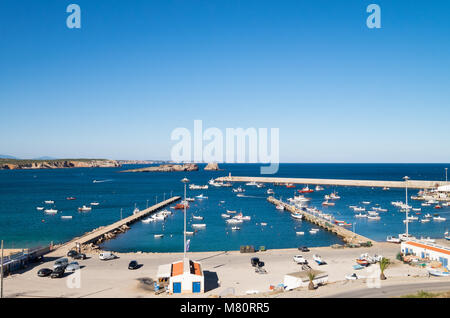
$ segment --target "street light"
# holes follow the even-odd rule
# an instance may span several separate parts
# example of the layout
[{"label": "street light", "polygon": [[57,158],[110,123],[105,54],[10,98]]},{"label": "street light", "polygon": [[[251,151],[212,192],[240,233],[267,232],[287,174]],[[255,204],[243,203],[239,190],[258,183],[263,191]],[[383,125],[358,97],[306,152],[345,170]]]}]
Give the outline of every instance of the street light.
[{"label": "street light", "polygon": [[406,234],[407,238],[409,236],[408,231],[408,222],[409,224],[408,215],[408,210],[409,212],[408,203],[408,180],[411,179],[407,176],[406,176],[402,178],[405,180],[405,184],[406,206],[405,205],[406,211]]},{"label": "street light", "polygon": [[447,174],[448,168],[445,168],[446,182],[448,182]]},{"label": "street light", "polygon": [[184,256],[183,260],[187,259],[186,258],[186,201],[186,186],[188,182],[189,184],[189,179],[187,179],[186,177],[182,179],[181,182],[184,183],[184,199],[183,203],[184,209],[184,231],[183,235],[184,239]]}]

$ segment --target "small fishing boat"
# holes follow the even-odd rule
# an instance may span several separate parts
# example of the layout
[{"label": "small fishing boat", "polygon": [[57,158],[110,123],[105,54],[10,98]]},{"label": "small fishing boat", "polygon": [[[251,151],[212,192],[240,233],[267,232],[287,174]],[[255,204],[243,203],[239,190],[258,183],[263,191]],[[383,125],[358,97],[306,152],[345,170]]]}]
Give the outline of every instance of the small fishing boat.
[{"label": "small fishing boat", "polygon": [[299,213],[291,213],[291,215],[293,218],[301,220],[303,217],[303,215]]},{"label": "small fishing boat", "polygon": [[359,265],[364,266],[368,266],[369,264],[369,262],[365,259],[356,259],[356,263]]},{"label": "small fishing boat", "polygon": [[206,226],[206,224],[192,224],[191,226],[194,228],[205,228]]},{"label": "small fishing boat", "polygon": [[230,218],[230,215],[228,214],[224,214],[224,213],[220,215],[224,218]]},{"label": "small fishing boat", "polygon": [[368,205],[372,203],[369,201],[362,201],[363,204]]},{"label": "small fishing boat", "polygon": [[230,224],[236,224],[243,223],[243,220],[232,218],[231,219],[227,219],[226,222]]},{"label": "small fishing boat", "polygon": [[192,218],[198,220],[203,220],[203,217],[201,216],[197,216],[193,215]]},{"label": "small fishing boat", "polygon": [[155,218],[149,217],[144,219],[143,218],[142,223],[147,224],[155,221]]},{"label": "small fishing boat", "polygon": [[368,215],[371,216],[377,216],[380,214],[378,212],[374,211],[368,211]]},{"label": "small fishing boat", "polygon": [[383,187],[383,189],[381,190],[386,191],[390,190],[390,188],[388,187]]},{"label": "small fishing boat", "polygon": [[283,205],[280,204],[276,206],[276,209],[282,211],[285,209]]},{"label": "small fishing boat", "polygon": [[356,207],[352,209],[356,212],[362,212],[366,210],[365,208],[361,207]]},{"label": "small fishing boat", "polygon": [[315,260],[318,265],[322,265],[326,264],[325,260],[324,262],[320,255],[314,254],[313,256],[314,262]]},{"label": "small fishing boat", "polygon": [[318,191],[323,191],[324,189],[322,186],[316,185],[315,189],[316,193]]},{"label": "small fishing boat", "polygon": [[423,217],[428,218],[432,218],[432,215],[428,213]]},{"label": "small fishing boat", "polygon": [[257,183],[254,181],[250,182],[249,182],[244,185],[248,186],[257,186]]},{"label": "small fishing boat", "polygon": [[421,210],[421,208],[412,208],[413,211],[420,212]]},{"label": "small fishing boat", "polygon": [[445,271],[433,268],[427,268],[427,272],[428,271],[430,275],[434,276],[443,277],[450,277],[450,273],[449,271]]},{"label": "small fishing boat", "polygon": [[44,212],[50,214],[56,214],[58,211],[59,210],[53,209],[45,209]]},{"label": "small fishing boat", "polygon": [[442,207],[439,205],[437,205],[433,208],[437,209],[441,209]]},{"label": "small fishing boat", "polygon": [[239,186],[238,188],[235,188],[231,190],[236,193],[240,193],[245,192],[245,188],[244,190],[243,188]]},{"label": "small fishing boat", "polygon": [[365,268],[366,267],[358,264],[357,264],[352,266],[354,270],[360,270]]},{"label": "small fishing boat", "polygon": [[308,232],[311,234],[315,234],[319,231],[313,229]]},{"label": "small fishing boat", "polygon": [[304,235],[304,232],[300,231],[301,232],[296,232],[296,235]]},{"label": "small fishing boat", "polygon": [[44,207],[36,207],[37,210],[40,211],[44,210]]},{"label": "small fishing boat", "polygon": [[43,202],[46,204],[54,204],[54,201],[52,200],[47,200]]},{"label": "small fishing boat", "polygon": [[233,231],[240,230],[240,227],[234,226],[232,228]]},{"label": "small fishing boat", "polygon": [[300,190],[297,191],[300,193],[310,193],[314,192],[314,190],[309,188],[307,185],[306,187],[305,187]]},{"label": "small fishing boat", "polygon": [[67,197],[66,200],[76,200],[76,198],[74,197]]},{"label": "small fishing boat", "polygon": [[192,231],[186,231],[186,233],[185,231],[186,235],[194,235],[194,232]]},{"label": "small fishing boat", "polygon": [[188,198],[190,197],[186,198],[186,201],[189,202],[193,202],[196,200],[193,198]]},{"label": "small fishing boat", "polygon": [[235,214],[237,212],[234,210],[226,210],[227,213],[231,214]]},{"label": "small fishing boat", "polygon": [[186,206],[186,209],[190,207],[189,206],[187,203],[186,205],[182,203],[179,203],[175,205],[174,209],[184,209]]},{"label": "small fishing boat", "polygon": [[260,225],[263,226],[267,226],[267,223],[263,222],[261,222]]},{"label": "small fishing boat", "polygon": [[72,219],[72,216],[61,216],[61,219]]},{"label": "small fishing boat", "polygon": [[155,233],[154,238],[161,238],[165,235],[161,234],[156,234]]},{"label": "small fishing boat", "polygon": [[380,216],[372,216],[368,215],[367,218],[367,219],[372,220],[380,220],[381,219]]},{"label": "small fishing boat", "polygon": [[427,203],[422,203],[421,206],[427,207],[432,205],[428,203]]},{"label": "small fishing boat", "polygon": [[100,204],[97,202],[91,202],[90,205],[94,206],[98,206]]},{"label": "small fishing boat", "polygon": [[209,197],[202,195],[204,194],[199,194],[201,195],[197,195],[196,198],[202,200],[202,199],[206,199]]},{"label": "small fishing boat", "polygon": [[288,183],[287,185],[286,183],[286,188],[293,188],[297,187],[293,184]]},{"label": "small fishing boat", "polygon": [[324,206],[333,206],[336,204],[333,202],[329,202],[328,200],[326,201],[325,201],[321,204]]},{"label": "small fishing boat", "polygon": [[433,220],[436,221],[446,221],[446,218],[439,216],[435,217],[433,217]]},{"label": "small fishing boat", "polygon": [[268,194],[274,194],[274,190],[273,189],[269,189],[265,192]]},{"label": "small fishing boat", "polygon": [[245,216],[241,213],[240,213],[235,216],[234,217],[235,219],[248,221],[252,219],[251,218],[250,216]]},{"label": "small fishing boat", "polygon": [[87,212],[92,210],[92,207],[88,207],[84,205],[82,207],[78,208],[78,211],[81,212]]},{"label": "small fishing boat", "polygon": [[360,214],[356,214],[355,217],[358,218],[366,218],[367,216],[368,215],[364,214],[358,213]]},{"label": "small fishing boat", "polygon": [[334,192],[330,194],[330,197],[332,200],[336,200],[341,198],[338,194],[337,196],[337,192]]},{"label": "small fishing boat", "polygon": [[424,219],[421,219],[420,222],[422,223],[426,223],[430,222],[430,219],[428,218]]},{"label": "small fishing boat", "polygon": [[397,237],[390,236],[389,235],[386,239],[387,242],[396,243],[401,243],[401,239]]}]

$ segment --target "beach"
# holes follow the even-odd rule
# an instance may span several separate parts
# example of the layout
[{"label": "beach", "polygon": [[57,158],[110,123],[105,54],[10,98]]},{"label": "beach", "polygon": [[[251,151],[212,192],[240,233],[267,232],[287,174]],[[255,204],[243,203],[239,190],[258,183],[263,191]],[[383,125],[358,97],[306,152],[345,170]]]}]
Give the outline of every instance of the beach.
[{"label": "beach", "polygon": [[[97,254],[88,254],[86,260],[78,261],[82,267],[80,271],[80,288],[67,288],[67,282],[76,278],[74,274],[67,274],[63,279],[39,278],[36,273],[41,268],[51,268],[55,259],[61,256],[65,256],[62,250],[57,250],[47,255],[43,262],[6,278],[4,282],[5,297],[104,297],[129,297],[133,298],[148,297],[277,297],[325,297],[360,288],[367,288],[366,279],[360,279],[356,281],[346,281],[344,276],[355,272],[351,267],[362,253],[377,254],[389,258],[392,263],[385,272],[388,279],[380,282],[382,286],[396,284],[411,284],[437,282],[448,282],[450,287],[450,278],[429,277],[426,270],[401,263],[395,258],[401,246],[391,243],[376,243],[371,248],[348,248],[338,249],[330,247],[322,247],[310,248],[310,252],[303,253],[295,249],[276,249],[253,253],[241,253],[237,251],[225,252],[199,252],[187,253],[190,259],[200,262],[205,275],[205,284],[206,292],[202,294],[180,295],[156,294],[138,280],[142,278],[151,278],[155,280],[159,265],[171,263],[182,259],[183,253],[114,253],[119,257],[114,260],[100,261]],[[308,261],[312,268],[327,272],[329,276],[328,284],[311,291],[305,287],[290,292],[272,292],[269,287],[283,283],[284,275],[301,270],[301,266],[294,263],[292,256],[302,254]],[[258,257],[265,262],[266,274],[257,274],[250,263],[250,257]],[[314,253],[321,255],[327,264],[319,266],[311,259]],[[136,270],[127,270],[130,260],[136,260],[143,266]],[[367,270],[379,268],[377,264],[356,272],[361,276],[366,276],[371,273]],[[248,291],[257,292],[257,294],[247,295]]]}]

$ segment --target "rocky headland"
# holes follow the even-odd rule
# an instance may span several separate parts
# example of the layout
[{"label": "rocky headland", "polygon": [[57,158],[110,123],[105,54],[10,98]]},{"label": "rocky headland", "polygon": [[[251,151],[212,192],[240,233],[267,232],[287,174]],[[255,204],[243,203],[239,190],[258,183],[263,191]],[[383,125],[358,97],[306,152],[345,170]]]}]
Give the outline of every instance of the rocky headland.
[{"label": "rocky headland", "polygon": [[197,164],[193,164],[189,163],[191,164],[164,164],[157,166],[146,167],[137,169],[133,169],[121,171],[122,172],[165,172],[186,171],[198,171],[198,168],[199,169]]},{"label": "rocky headland", "polygon": [[220,169],[218,165],[218,163],[212,162],[210,163],[208,163],[206,167],[205,166],[204,170],[211,171],[216,171],[220,170]]},{"label": "rocky headland", "polygon": [[117,161],[113,160],[101,159],[72,159],[50,160],[26,160],[4,159],[0,159],[0,170],[32,169],[47,169],[70,168],[99,167],[119,167],[120,165]]}]

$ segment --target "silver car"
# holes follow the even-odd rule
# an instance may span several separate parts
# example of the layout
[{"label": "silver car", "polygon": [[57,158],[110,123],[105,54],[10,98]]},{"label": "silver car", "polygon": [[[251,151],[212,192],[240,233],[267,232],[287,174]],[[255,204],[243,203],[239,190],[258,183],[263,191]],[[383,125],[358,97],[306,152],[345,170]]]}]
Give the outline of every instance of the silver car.
[{"label": "silver car", "polygon": [[80,269],[80,266],[78,262],[72,262],[67,265],[66,270],[68,272],[75,272],[75,271]]}]

